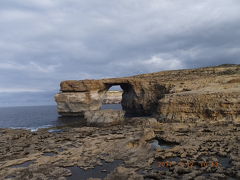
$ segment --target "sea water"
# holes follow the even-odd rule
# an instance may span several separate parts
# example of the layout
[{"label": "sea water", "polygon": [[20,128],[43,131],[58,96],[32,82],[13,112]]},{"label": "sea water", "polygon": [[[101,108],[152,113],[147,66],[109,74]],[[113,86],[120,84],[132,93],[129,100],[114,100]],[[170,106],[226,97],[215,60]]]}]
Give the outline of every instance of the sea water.
[{"label": "sea water", "polygon": [[[57,112],[57,107],[55,106],[25,106],[23,107],[0,107],[0,128],[5,128],[26,129],[30,129],[31,131],[35,131],[40,128],[44,128],[60,126],[65,125],[69,123],[75,123],[72,121],[79,121],[79,118],[74,120],[71,120],[67,118],[59,118],[59,116]],[[121,105],[119,104],[107,104],[102,106],[102,109],[121,109]]]}]

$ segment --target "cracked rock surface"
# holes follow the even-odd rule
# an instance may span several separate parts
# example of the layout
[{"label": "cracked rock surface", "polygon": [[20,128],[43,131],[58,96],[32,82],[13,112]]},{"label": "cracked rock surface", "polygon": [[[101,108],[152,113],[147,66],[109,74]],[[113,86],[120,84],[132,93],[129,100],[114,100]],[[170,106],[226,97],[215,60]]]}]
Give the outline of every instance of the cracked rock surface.
[{"label": "cracked rock surface", "polygon": [[[0,129],[0,179],[69,179],[104,179],[108,180],[115,179],[198,179],[239,179],[240,175],[239,171],[240,167],[240,145],[239,141],[240,133],[240,126],[237,122],[219,121],[184,123],[180,123],[158,122],[155,118],[143,117],[137,117],[133,118],[128,118],[120,125],[108,127],[62,127],[61,131],[49,131],[49,129],[42,129],[35,132],[31,132],[26,130]],[[104,167],[107,163],[117,164],[114,162],[119,162],[114,169],[101,169],[101,177],[96,175],[80,177],[76,178],[72,168],[74,167],[81,172],[85,173],[97,167]]]}]

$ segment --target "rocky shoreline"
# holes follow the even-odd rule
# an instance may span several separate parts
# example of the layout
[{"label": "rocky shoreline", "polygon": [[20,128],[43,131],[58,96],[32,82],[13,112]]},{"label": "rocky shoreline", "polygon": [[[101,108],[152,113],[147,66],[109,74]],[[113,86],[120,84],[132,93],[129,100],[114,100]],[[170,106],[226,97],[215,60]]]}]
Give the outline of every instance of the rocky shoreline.
[{"label": "rocky shoreline", "polygon": [[[99,179],[110,180],[138,180],[179,179],[188,180],[192,179],[201,180],[208,179],[212,180],[225,179],[235,180],[240,179],[240,111],[240,65],[225,65],[221,66],[186,70],[167,71],[130,77],[96,80],[62,81],[60,91],[55,97],[59,114],[68,121],[73,118],[79,123],[69,126],[41,129],[35,132],[17,129],[0,129],[0,179],[34,180],[51,179],[66,180],[84,179],[95,180]],[[123,90],[121,104],[124,110],[117,110],[101,109],[103,103],[119,102],[120,94],[116,99],[114,95],[105,96],[109,88],[115,85],[120,85]]]},{"label": "rocky shoreline", "polygon": [[[154,118],[146,117],[136,117],[132,118],[126,118],[123,124],[109,127],[90,127],[86,126],[76,127],[63,127],[56,129],[41,129],[35,132],[31,132],[26,130],[0,129],[0,179],[62,179],[90,179],[97,178],[109,180],[120,179],[197,179],[240,179],[240,160],[239,153],[240,145],[239,141],[240,133],[240,124],[229,123],[228,121],[222,121],[186,123],[171,123],[161,122]],[[77,171],[81,172],[81,178],[75,176]],[[89,175],[89,171],[95,172]]]}]

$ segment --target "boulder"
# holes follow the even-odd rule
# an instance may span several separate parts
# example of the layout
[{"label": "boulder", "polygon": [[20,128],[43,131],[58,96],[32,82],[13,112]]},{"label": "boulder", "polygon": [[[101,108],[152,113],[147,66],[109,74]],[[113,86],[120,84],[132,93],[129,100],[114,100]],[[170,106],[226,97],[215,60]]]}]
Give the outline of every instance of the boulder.
[{"label": "boulder", "polygon": [[108,126],[121,124],[124,120],[124,116],[125,112],[121,110],[117,110],[105,109],[107,110],[90,111],[86,111],[84,114],[85,119],[86,117],[87,123],[88,125],[99,126]]}]

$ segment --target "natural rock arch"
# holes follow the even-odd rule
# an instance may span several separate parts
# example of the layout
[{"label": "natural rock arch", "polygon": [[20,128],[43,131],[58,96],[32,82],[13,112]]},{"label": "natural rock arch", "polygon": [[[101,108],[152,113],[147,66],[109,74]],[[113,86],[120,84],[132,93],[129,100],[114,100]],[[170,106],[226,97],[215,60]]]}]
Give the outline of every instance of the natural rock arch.
[{"label": "natural rock arch", "polygon": [[96,80],[64,81],[61,84],[61,92],[55,96],[59,114],[63,116],[82,116],[87,111],[95,111],[100,110],[103,96],[106,91],[113,85],[120,85],[124,91],[122,101],[122,106],[126,113],[134,114],[140,116],[156,115],[157,118],[162,121],[187,122],[191,122],[199,120],[212,120],[225,119],[233,121],[240,121],[239,110],[240,91],[239,90],[239,79],[240,65],[232,65],[230,66],[222,66],[183,70],[166,71],[148,74],[143,74],[135,76],[120,78],[116,78]]},{"label": "natural rock arch", "polygon": [[67,116],[76,116],[83,115],[85,111],[91,111],[100,110],[102,105],[102,100],[105,94],[111,86],[118,85],[123,89],[122,102],[121,102],[123,110],[126,112],[126,115],[145,116],[153,114],[156,110],[158,99],[163,96],[164,93],[166,93],[166,87],[162,86],[151,81],[146,81],[138,79],[116,78],[111,79],[93,80],[69,81],[65,81],[61,83],[61,93],[57,94],[55,97],[58,104],[58,111],[60,115]]}]

